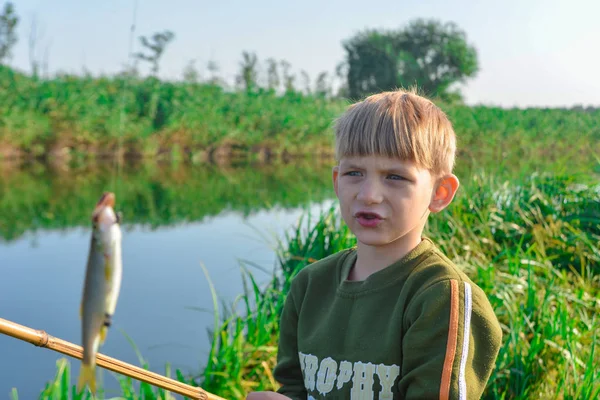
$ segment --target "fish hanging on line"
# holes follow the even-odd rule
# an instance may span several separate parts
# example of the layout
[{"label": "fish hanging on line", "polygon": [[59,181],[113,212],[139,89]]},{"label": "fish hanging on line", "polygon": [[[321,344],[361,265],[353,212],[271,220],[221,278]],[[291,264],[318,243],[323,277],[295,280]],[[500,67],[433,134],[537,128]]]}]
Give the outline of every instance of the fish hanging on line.
[{"label": "fish hanging on line", "polygon": [[119,294],[122,276],[122,251],[121,247],[122,235],[120,227],[121,215],[114,212],[115,197],[113,193],[105,192],[98,202],[92,214],[92,231],[80,312],[82,323],[82,336],[83,358],[78,383],[79,393],[87,385],[94,394],[96,390],[96,355],[100,346],[104,343],[116,306]]}]

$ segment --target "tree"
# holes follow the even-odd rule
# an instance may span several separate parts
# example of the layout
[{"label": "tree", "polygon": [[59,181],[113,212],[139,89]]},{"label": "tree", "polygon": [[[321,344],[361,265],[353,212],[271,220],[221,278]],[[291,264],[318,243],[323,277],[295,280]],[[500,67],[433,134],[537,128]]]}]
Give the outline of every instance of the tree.
[{"label": "tree", "polygon": [[463,82],[469,77],[473,77],[478,70],[477,50],[467,44],[466,33],[459,29],[457,25],[451,22],[444,24],[433,20],[427,21],[419,19],[413,22],[400,34],[400,46],[402,50],[399,66],[401,80],[400,83],[406,86],[415,83],[427,93],[431,95],[442,95],[449,94],[449,89],[452,84]]},{"label": "tree", "polygon": [[286,92],[292,92],[295,90],[294,83],[296,77],[290,73],[291,64],[286,60],[281,60],[280,63],[281,67],[283,70],[283,79],[284,87]]},{"label": "tree", "polygon": [[315,83],[315,93],[319,96],[325,97],[329,95],[330,89],[328,85],[327,78],[328,80],[328,73],[324,71],[317,76]]},{"label": "tree", "polygon": [[195,66],[195,60],[190,60],[183,70],[183,78],[185,82],[192,83],[196,83],[200,80],[200,75],[196,67]]},{"label": "tree", "polygon": [[41,49],[41,40],[44,35],[44,30],[38,22],[38,18],[35,14],[32,19],[28,42],[29,60],[32,76],[37,77],[41,75],[40,72],[43,71],[43,75],[47,77],[48,75],[48,56],[51,41],[47,41],[43,49]]},{"label": "tree", "polygon": [[221,80],[218,75],[217,75],[220,70],[220,67],[217,61],[212,59],[207,62],[207,68],[210,73],[210,77],[209,82],[214,85],[218,85],[219,84]]},{"label": "tree", "polygon": [[353,98],[359,98],[376,91],[387,90],[415,85],[429,96],[450,96],[456,94],[450,92],[451,85],[463,82],[469,77],[473,77],[478,70],[477,51],[467,43],[466,34],[453,22],[443,23],[436,20],[418,19],[408,24],[404,29],[396,31],[367,30],[359,33],[343,43],[346,53],[348,94]]},{"label": "tree", "polygon": [[0,16],[0,63],[2,63],[11,56],[11,51],[17,40],[16,29],[19,19],[15,12],[14,6],[10,1],[4,4],[4,8]]},{"label": "tree", "polygon": [[310,81],[310,77],[308,73],[304,70],[301,70],[300,73],[303,82],[304,90],[307,95],[310,95],[312,91],[311,88]]},{"label": "tree", "polygon": [[393,33],[383,32],[372,30],[367,30],[359,33],[343,44],[347,53],[346,62],[347,84],[350,97],[359,98],[376,91],[393,89],[397,84],[397,55],[401,52]]},{"label": "tree", "polygon": [[337,97],[344,98],[349,98],[348,78],[347,80],[348,74],[348,64],[345,60],[336,65],[335,71],[335,75],[336,79],[340,81],[336,95]]},{"label": "tree", "polygon": [[256,54],[244,51],[242,54],[243,60],[240,64],[240,74],[236,78],[236,83],[247,91],[251,91],[253,89],[257,86],[257,70],[258,60]]},{"label": "tree", "polygon": [[280,84],[280,80],[278,70],[276,59],[270,58],[266,60],[268,65],[267,74],[267,82],[269,90],[277,90]]},{"label": "tree", "polygon": [[36,55],[37,51],[37,46],[39,38],[38,39],[37,18],[34,16],[32,20],[30,33],[29,40],[28,45],[29,43],[29,58],[31,69],[32,75],[37,78],[39,71],[39,67],[40,61]]},{"label": "tree", "polygon": [[139,38],[142,45],[151,51],[151,54],[147,55],[140,53],[136,53],[135,57],[138,59],[147,61],[152,64],[152,71],[153,75],[157,75],[159,68],[159,62],[167,46],[175,37],[173,32],[167,30],[167,31],[156,33],[151,38],[152,42],[146,37],[143,36]]},{"label": "tree", "polygon": [[135,58],[132,64],[122,64],[122,69],[117,75],[117,76],[125,78],[139,78],[140,74],[138,66],[138,60],[136,59]]}]

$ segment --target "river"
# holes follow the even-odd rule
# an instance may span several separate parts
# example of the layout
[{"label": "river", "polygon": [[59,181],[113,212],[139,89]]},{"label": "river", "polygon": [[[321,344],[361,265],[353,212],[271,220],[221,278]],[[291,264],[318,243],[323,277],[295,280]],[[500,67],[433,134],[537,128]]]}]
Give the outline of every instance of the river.
[{"label": "river", "polygon": [[[70,170],[40,164],[0,171],[0,317],[37,329],[42,329],[52,335],[81,345],[79,309],[90,235],[89,219],[95,203],[104,190],[113,190],[117,197],[117,209],[123,210],[123,281],[118,305],[106,343],[101,349],[101,353],[140,366],[131,338],[153,371],[164,374],[166,363],[187,373],[201,372],[210,345],[208,331],[213,325],[213,305],[208,281],[201,267],[204,263],[221,302],[228,305],[243,292],[241,266],[245,266],[261,281],[266,282],[276,262],[276,238],[282,239],[285,231],[295,226],[298,219],[308,209],[314,212],[329,206],[335,197],[330,184],[331,164],[294,164],[268,167],[244,166],[218,168],[205,166],[144,164],[121,168],[117,174],[114,168],[86,165]],[[0,398],[8,398],[13,387],[17,388],[20,399],[35,399],[56,372],[55,362],[63,355],[0,334]],[[108,397],[119,394],[117,380],[111,372],[105,371],[100,375]],[[80,363],[71,358],[71,380],[76,381]],[[262,269],[251,266],[246,261],[259,265]]]}]

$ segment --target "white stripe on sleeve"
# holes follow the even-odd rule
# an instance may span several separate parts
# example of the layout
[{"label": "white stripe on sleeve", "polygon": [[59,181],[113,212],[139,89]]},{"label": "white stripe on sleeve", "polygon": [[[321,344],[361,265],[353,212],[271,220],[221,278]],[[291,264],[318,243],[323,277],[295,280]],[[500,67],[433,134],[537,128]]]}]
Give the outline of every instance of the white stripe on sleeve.
[{"label": "white stripe on sleeve", "polygon": [[461,360],[459,374],[459,400],[467,400],[467,391],[465,375],[465,370],[468,356],[470,332],[470,326],[472,307],[471,287],[469,283],[464,282],[465,289],[464,300],[465,300],[464,307],[463,341],[461,352]]}]

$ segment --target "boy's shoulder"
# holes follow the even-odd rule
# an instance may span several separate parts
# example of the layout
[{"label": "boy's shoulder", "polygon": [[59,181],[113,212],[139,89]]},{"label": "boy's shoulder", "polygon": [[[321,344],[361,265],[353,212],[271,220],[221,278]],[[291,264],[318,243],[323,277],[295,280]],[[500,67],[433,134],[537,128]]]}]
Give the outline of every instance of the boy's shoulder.
[{"label": "boy's shoulder", "polygon": [[470,280],[466,273],[444,254],[444,252],[429,238],[425,238],[430,244],[425,256],[415,267],[409,276],[409,280],[413,280],[422,281],[424,285],[433,284],[441,280],[455,279],[461,281]]},{"label": "boy's shoulder", "polygon": [[408,277],[404,288],[412,292],[409,298],[413,298],[422,293],[428,292],[434,293],[437,286],[456,280],[461,287],[468,286],[472,296],[480,302],[487,303],[487,306],[491,306],[486,294],[481,287],[471,279],[467,273],[454,262],[448,258],[440,248],[427,238],[431,243],[431,247],[427,253],[427,256],[416,266]]}]

